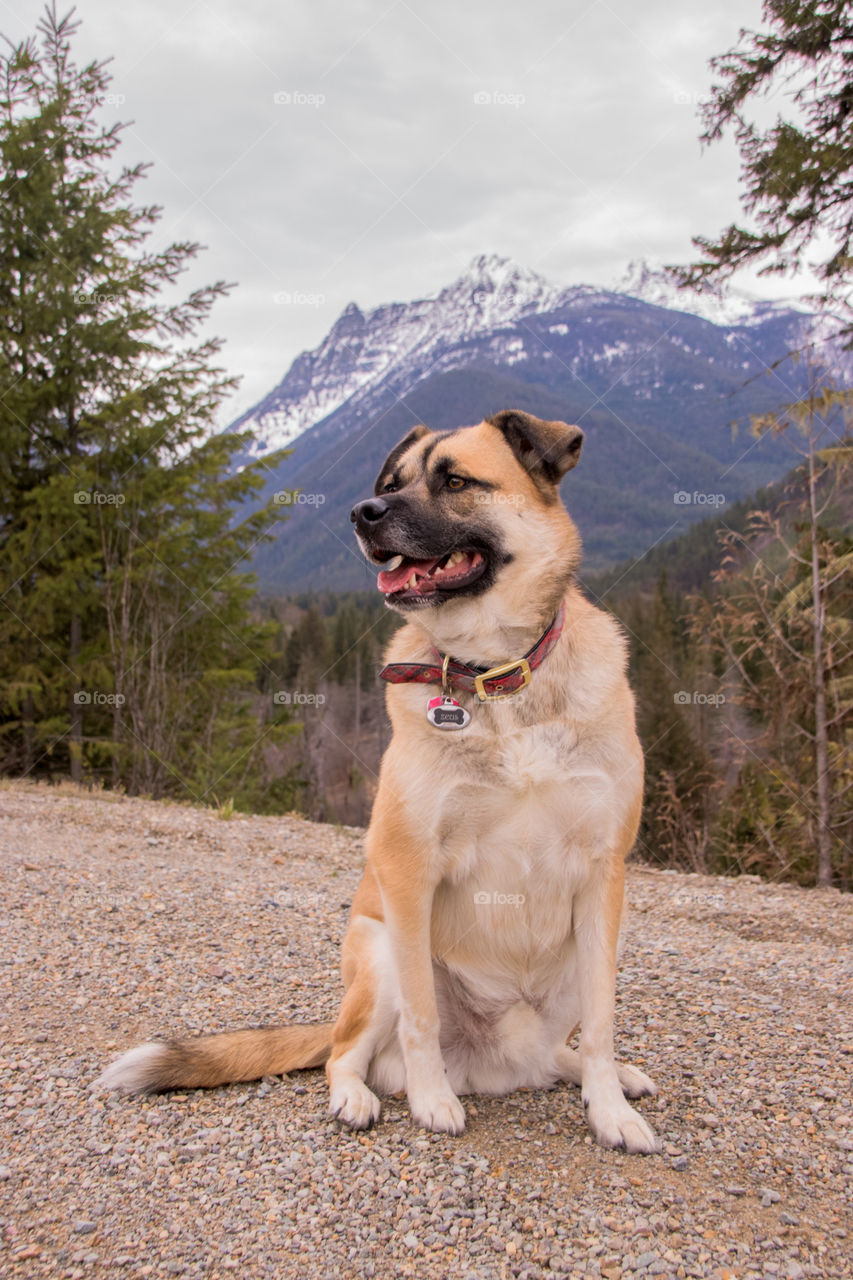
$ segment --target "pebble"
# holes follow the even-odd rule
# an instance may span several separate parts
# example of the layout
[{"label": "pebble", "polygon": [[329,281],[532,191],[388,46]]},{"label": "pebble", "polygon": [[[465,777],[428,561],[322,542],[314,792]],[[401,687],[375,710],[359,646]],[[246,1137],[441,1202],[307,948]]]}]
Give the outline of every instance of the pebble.
[{"label": "pebble", "polygon": [[219,1089],[132,1099],[99,1095],[88,1086],[115,1054],[153,1035],[333,1018],[339,997],[338,952],[363,858],[363,832],[284,817],[218,817],[210,809],[16,782],[0,790],[0,855],[5,913],[0,975],[0,1127],[4,1278],[119,1276],[236,1276],[250,1280],[357,1280],[394,1274],[408,1280],[577,1280],[661,1276],[678,1280],[853,1280],[847,1236],[847,1173],[853,1150],[847,1087],[844,966],[853,930],[853,899],[839,894],[630,866],[629,913],[618,978],[617,1053],[655,1077],[660,1093],[636,1104],[665,1144],[663,1156],[643,1158],[602,1150],[589,1139],[578,1090],[570,1087],[465,1100],[469,1126],[461,1138],[428,1134],[412,1124],[404,1098],[385,1099],[378,1126],[356,1135],[329,1119],[323,1070]]}]

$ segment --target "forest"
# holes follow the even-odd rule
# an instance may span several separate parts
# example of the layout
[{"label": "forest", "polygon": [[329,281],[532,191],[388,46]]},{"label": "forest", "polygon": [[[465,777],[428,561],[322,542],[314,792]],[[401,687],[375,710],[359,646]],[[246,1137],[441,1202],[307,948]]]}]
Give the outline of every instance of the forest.
[{"label": "forest", "polygon": [[[301,812],[317,820],[357,825],[366,822],[388,729],[377,671],[395,621],[377,593],[278,599],[260,596],[251,571],[251,555],[287,517],[288,503],[259,504],[265,462],[230,465],[248,442],[242,434],[213,431],[214,416],[235,385],[221,367],[219,342],[199,336],[212,308],[231,286],[220,280],[175,302],[174,287],[200,248],[189,241],[154,250],[151,237],[163,211],[138,200],[146,166],[120,166],[121,126],[103,124],[97,108],[110,83],[104,63],[77,66],[71,53],[76,24],[48,9],[35,38],[9,50],[3,59],[0,159],[0,775],[52,782],[67,777],[84,785],[212,806],[221,814]],[[809,392],[750,425],[752,432],[794,439],[801,460],[784,481],[628,563],[580,582],[592,600],[613,611],[629,637],[639,728],[647,759],[646,807],[636,856],[666,866],[851,888],[853,666],[851,662],[850,392],[828,376],[816,341],[789,358],[807,361]],[[731,124],[739,133],[747,169],[746,209],[759,215],[764,237],[731,227],[717,241],[695,240],[701,259],[682,275],[685,287],[703,288],[753,257],[781,255],[782,266],[796,265],[821,227],[834,243],[820,273],[824,301],[847,317],[853,199],[843,196],[846,169],[824,139],[850,133],[846,108],[853,74],[831,39],[817,48],[802,24],[789,31],[782,16],[774,43],[717,67],[722,79],[707,109],[707,139]],[[744,103],[787,57],[813,69],[801,92],[805,124],[762,134],[744,122]],[[803,197],[796,212],[767,178],[769,161]]]}]

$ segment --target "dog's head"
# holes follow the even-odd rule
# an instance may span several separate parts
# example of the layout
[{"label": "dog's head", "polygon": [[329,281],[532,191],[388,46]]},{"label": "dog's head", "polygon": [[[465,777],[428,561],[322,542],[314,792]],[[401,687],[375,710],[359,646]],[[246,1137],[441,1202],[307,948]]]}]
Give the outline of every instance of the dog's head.
[{"label": "dog's head", "polygon": [[520,411],[507,410],[474,426],[441,433],[418,425],[391,451],[379,474],[372,497],[358,503],[350,514],[362,549],[368,561],[381,568],[377,582],[389,605],[398,611],[454,608],[488,592],[507,596],[507,603],[557,601],[578,565],[580,546],[577,532],[562,503],[557,489],[562,478],[578,462],[583,435],[577,426],[541,420]]}]

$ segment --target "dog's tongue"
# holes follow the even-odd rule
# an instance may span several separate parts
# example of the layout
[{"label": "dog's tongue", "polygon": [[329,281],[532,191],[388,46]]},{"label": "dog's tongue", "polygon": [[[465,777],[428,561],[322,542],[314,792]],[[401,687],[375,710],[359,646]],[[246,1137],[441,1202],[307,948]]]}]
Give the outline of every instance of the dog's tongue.
[{"label": "dog's tongue", "polygon": [[402,589],[413,573],[422,576],[427,575],[438,562],[436,558],[424,560],[404,560],[402,564],[392,571],[381,571],[377,578],[377,586],[380,591],[386,594],[396,592]]}]

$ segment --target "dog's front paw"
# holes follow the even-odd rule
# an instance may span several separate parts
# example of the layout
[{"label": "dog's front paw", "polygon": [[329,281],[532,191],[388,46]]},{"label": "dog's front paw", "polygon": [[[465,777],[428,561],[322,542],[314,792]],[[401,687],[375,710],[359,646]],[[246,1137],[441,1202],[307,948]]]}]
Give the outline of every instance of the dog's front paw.
[{"label": "dog's front paw", "polygon": [[655,1154],[660,1148],[654,1133],[643,1117],[620,1096],[618,1101],[608,1102],[591,1100],[587,1105],[587,1120],[597,1142],[605,1148],[619,1148],[633,1154]]},{"label": "dog's front paw", "polygon": [[415,1095],[409,1094],[410,1111],[415,1122],[420,1126],[433,1132],[441,1132],[459,1135],[465,1130],[465,1112],[459,1100],[447,1083],[432,1091],[423,1091]]},{"label": "dog's front paw", "polygon": [[380,1102],[374,1093],[359,1079],[353,1078],[334,1086],[330,1098],[329,1111],[333,1116],[350,1127],[359,1130],[370,1128],[378,1119],[380,1112]]}]

